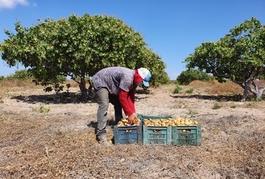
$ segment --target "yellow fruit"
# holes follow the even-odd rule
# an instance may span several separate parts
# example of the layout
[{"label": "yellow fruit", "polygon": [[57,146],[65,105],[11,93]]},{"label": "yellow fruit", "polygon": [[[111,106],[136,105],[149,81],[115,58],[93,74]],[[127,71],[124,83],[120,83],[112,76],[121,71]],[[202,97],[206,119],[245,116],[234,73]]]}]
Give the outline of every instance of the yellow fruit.
[{"label": "yellow fruit", "polygon": [[191,124],[191,122],[190,121],[186,121],[183,123],[187,126],[190,126]]},{"label": "yellow fruit", "polygon": [[[144,125],[147,126],[161,126],[165,127],[172,126],[187,126],[198,125],[198,122],[197,121],[193,121],[189,119],[187,119],[180,117],[174,117],[176,118],[160,119],[145,119],[144,121]],[[141,125],[140,124],[140,122],[139,120],[139,124],[138,123],[137,121],[136,125],[137,125]]]},{"label": "yellow fruit", "polygon": [[[127,118],[123,118],[122,120],[118,122],[117,126],[130,126],[132,125],[128,123],[128,119]],[[141,124],[141,120],[139,119],[138,119],[135,121],[134,122],[133,126],[139,126]]]}]

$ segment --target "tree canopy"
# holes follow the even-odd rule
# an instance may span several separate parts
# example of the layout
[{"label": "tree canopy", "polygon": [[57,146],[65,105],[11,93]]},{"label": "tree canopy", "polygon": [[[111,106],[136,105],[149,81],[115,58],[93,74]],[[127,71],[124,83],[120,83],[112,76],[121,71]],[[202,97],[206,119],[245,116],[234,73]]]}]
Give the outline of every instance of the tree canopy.
[{"label": "tree canopy", "polygon": [[220,81],[224,79],[229,79],[238,84],[245,90],[243,97],[243,101],[247,96],[247,91],[249,91],[256,95],[256,97],[260,99],[265,87],[258,89],[255,80],[261,76],[264,76],[265,54],[265,26],[260,23],[256,18],[252,18],[249,20],[247,20],[230,30],[230,33],[226,35],[217,42],[204,42],[199,46],[195,48],[195,52],[187,57],[184,62],[187,63],[187,68],[198,68],[199,70],[203,70],[210,73]]},{"label": "tree canopy", "polygon": [[205,72],[193,69],[189,69],[185,71],[182,71],[178,77],[177,76],[176,82],[181,85],[187,85],[191,82],[195,80],[206,81],[214,80],[214,78],[215,77],[211,76]]},{"label": "tree canopy", "polygon": [[30,70],[36,80],[45,85],[55,81],[57,75],[69,76],[78,83],[83,94],[86,90],[86,79],[92,76],[98,71],[103,68],[111,66],[122,66],[134,69],[142,67],[148,68],[153,73],[151,84],[164,83],[170,81],[164,70],[166,66],[159,56],[147,48],[147,44],[144,40],[140,33],[135,31],[121,20],[113,17],[102,15],[89,16],[89,14],[85,14],[81,17],[73,15],[66,19],[61,19],[57,21],[49,18],[42,21],[38,19],[38,24],[32,26],[28,28],[21,26],[21,22],[17,21],[15,25],[16,34],[12,33],[8,30],[5,31],[9,38],[2,43],[0,48],[3,50],[2,59],[12,66],[20,63]]}]

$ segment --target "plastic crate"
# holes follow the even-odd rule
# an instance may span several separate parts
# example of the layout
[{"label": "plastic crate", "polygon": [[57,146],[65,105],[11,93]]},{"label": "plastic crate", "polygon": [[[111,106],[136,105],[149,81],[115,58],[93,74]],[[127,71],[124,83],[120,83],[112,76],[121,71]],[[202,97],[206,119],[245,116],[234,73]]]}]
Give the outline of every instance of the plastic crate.
[{"label": "plastic crate", "polygon": [[201,130],[201,126],[175,126],[173,127],[172,128],[172,136],[173,140],[172,144],[175,145],[201,145],[202,139],[202,135],[201,137],[202,132]]},{"label": "plastic crate", "polygon": [[[145,126],[143,125],[143,144],[171,144],[172,142],[172,127],[170,126],[165,127],[161,126]],[[167,119],[171,117],[169,116],[148,116],[140,114],[138,117],[142,122],[143,123],[145,119],[149,119],[153,120],[158,119]]]},{"label": "plastic crate", "polygon": [[143,144],[171,144],[172,142],[172,130],[171,126],[166,127],[158,126],[143,126]]},{"label": "plastic crate", "polygon": [[121,126],[123,127],[114,126],[114,144],[142,144],[142,122],[140,126]]},{"label": "plastic crate", "polygon": [[171,117],[169,116],[152,116],[140,114],[138,114],[138,117],[143,123],[144,119],[167,119]]}]

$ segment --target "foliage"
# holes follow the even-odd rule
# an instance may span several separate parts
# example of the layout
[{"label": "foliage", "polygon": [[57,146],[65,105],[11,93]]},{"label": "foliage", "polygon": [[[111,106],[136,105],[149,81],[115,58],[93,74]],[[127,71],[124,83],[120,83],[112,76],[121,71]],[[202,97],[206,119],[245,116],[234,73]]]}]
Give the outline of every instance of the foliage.
[{"label": "foliage", "polygon": [[233,101],[230,106],[232,108],[236,108],[237,106]]},{"label": "foliage", "polygon": [[15,73],[10,75],[5,78],[8,80],[18,80],[23,81],[28,80],[32,78],[32,74],[26,70],[19,70],[15,71]]},{"label": "foliage", "polygon": [[[55,79],[52,79],[48,82],[50,83],[41,84],[47,87],[44,88],[46,89],[43,89],[47,92],[54,90],[56,93],[60,93],[58,92],[63,91],[64,85],[58,85],[64,83],[66,81],[66,77],[62,75],[57,75]],[[32,80],[33,77],[31,71],[25,70],[18,70],[14,72],[16,73],[10,75],[5,78],[4,76],[3,79],[0,76],[0,81],[1,79],[3,80],[5,79],[11,81],[15,80],[22,81],[27,81],[31,80],[37,85],[39,83],[35,80]],[[69,90],[69,87],[67,83],[67,90]],[[52,84],[52,88],[51,85],[46,86],[47,84]]]},{"label": "foliage", "polygon": [[180,93],[182,89],[179,84],[176,84],[176,86],[174,90],[173,89],[173,94],[179,94]]},{"label": "foliage", "polygon": [[193,93],[194,89],[193,88],[189,88],[189,89],[185,91],[186,93],[191,94]]},{"label": "foliage", "polygon": [[159,56],[146,47],[147,45],[140,33],[135,31],[120,20],[113,17],[99,15],[91,16],[85,13],[83,17],[79,17],[72,15],[67,19],[61,19],[57,21],[48,18],[29,28],[23,27],[19,21],[15,24],[16,35],[7,30],[5,32],[9,38],[5,40],[1,45],[3,52],[2,57],[11,67],[21,62],[27,69],[28,67],[38,83],[43,85],[47,85],[55,82],[58,75],[69,76],[78,83],[83,95],[86,93],[86,80],[102,68],[112,66],[122,66],[134,69],[141,67],[149,68],[153,75],[151,84],[164,83],[170,80],[164,70],[166,66]]},{"label": "foliage", "polygon": [[145,67],[149,69],[152,75],[150,83],[153,86],[159,86],[159,84],[169,84],[170,82],[170,80],[167,74],[164,69],[166,68],[165,64],[158,55],[152,52],[152,50],[144,48],[141,53],[143,53],[144,59],[140,61],[136,64],[136,68]]},{"label": "foliage", "polygon": [[215,103],[212,109],[220,109],[222,106],[220,103]]},{"label": "foliage", "polygon": [[33,108],[35,109],[32,108],[33,111],[41,113],[49,113],[50,111],[50,107],[47,107],[42,104],[40,104],[39,108]]},{"label": "foliage", "polygon": [[205,81],[214,80],[214,77],[209,75],[205,72],[193,69],[188,69],[188,70],[181,72],[181,74],[177,77],[176,81],[181,85],[187,85],[191,82],[195,80]]},{"label": "foliage", "polygon": [[265,76],[264,75],[265,53],[265,26],[260,23],[256,18],[252,18],[249,20],[247,20],[243,23],[230,30],[230,33],[226,35],[217,42],[204,42],[199,46],[195,48],[195,52],[185,59],[188,68],[197,68],[200,70],[204,70],[208,73],[211,73],[214,77],[220,81],[222,81],[225,79],[229,79],[238,84],[245,89],[245,92],[242,99],[246,98],[247,91],[249,91],[260,97],[262,93],[265,88],[258,90],[250,86],[255,79],[261,75]]},{"label": "foliage", "polygon": [[[44,91],[47,92],[51,92],[53,90],[57,93],[55,94],[59,94],[59,92],[64,91],[64,89],[65,85],[61,85],[57,83],[55,83],[55,84],[47,86],[48,87],[45,87]],[[66,84],[66,89],[67,87],[66,92],[68,93],[69,92],[70,84]]]}]

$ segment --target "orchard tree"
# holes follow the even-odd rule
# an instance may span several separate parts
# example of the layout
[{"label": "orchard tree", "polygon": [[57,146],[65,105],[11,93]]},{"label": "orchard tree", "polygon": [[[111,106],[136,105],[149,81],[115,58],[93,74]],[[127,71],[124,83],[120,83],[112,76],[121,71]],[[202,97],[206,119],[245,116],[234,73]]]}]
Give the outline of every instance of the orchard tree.
[{"label": "orchard tree", "polygon": [[[152,77],[150,83],[154,86],[159,86],[159,84],[166,84],[170,82],[170,80],[167,73],[164,71],[165,67],[166,67],[165,64],[157,54],[153,53],[151,49],[143,49],[142,54],[145,58],[145,60],[139,61],[138,65],[137,63],[137,68],[142,67],[147,67],[150,71],[152,73]],[[162,68],[163,70],[161,70]]]},{"label": "orchard tree", "polygon": [[178,77],[177,76],[176,82],[181,85],[187,85],[191,82],[195,80],[205,81],[209,81],[214,80],[214,77],[209,75],[208,73],[201,71],[193,69],[189,69],[185,71],[182,71]]},{"label": "orchard tree", "polygon": [[61,19],[57,21],[48,18],[29,28],[23,27],[18,20],[15,24],[16,35],[7,30],[5,32],[9,38],[2,43],[1,47],[3,51],[2,57],[11,67],[20,63],[30,70],[37,82],[39,82],[43,85],[47,85],[55,82],[58,75],[69,76],[78,83],[83,96],[85,96],[87,89],[86,83],[87,79],[91,84],[90,77],[103,68],[111,66],[121,66],[133,69],[141,67],[149,68],[152,73],[154,73],[153,82],[159,80],[159,76],[154,74],[163,73],[166,79],[168,74],[164,74],[165,64],[161,61],[160,57],[147,48],[147,45],[139,32],[135,32],[132,28],[123,23],[123,21],[115,18],[103,15],[99,15],[91,16],[85,13],[83,17],[79,17],[72,15],[67,19]]},{"label": "orchard tree", "polygon": [[256,18],[252,18],[249,20],[247,20],[241,24],[230,30],[230,33],[226,35],[217,42],[206,42],[195,48],[195,52],[185,59],[188,68],[197,68],[205,71],[212,74],[215,78],[221,81],[225,79],[229,79],[241,86],[245,90],[241,101],[244,101],[247,97],[248,92],[252,93],[258,98],[256,99],[261,99],[263,91],[265,90],[265,84],[261,88],[257,84],[259,76],[264,76],[265,54],[265,26],[260,23]]}]

